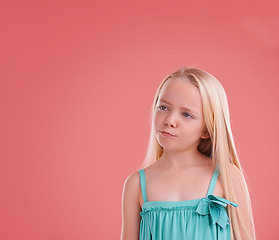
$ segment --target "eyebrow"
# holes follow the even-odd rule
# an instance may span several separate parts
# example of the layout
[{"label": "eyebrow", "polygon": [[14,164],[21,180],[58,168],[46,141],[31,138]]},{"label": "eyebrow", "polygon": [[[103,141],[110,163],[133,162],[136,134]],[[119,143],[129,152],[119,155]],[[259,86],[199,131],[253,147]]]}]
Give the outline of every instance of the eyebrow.
[{"label": "eyebrow", "polygon": [[[181,107],[181,109],[190,111],[191,112],[198,114],[198,113],[195,109],[187,107],[186,105],[185,107]],[[171,105],[172,104],[168,101],[164,99],[159,99],[160,102],[164,102]]]}]

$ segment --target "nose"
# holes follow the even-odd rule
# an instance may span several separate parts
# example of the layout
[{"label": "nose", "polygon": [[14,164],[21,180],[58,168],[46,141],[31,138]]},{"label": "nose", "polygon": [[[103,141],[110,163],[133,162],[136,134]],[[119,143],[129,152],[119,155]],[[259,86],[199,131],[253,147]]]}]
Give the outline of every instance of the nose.
[{"label": "nose", "polygon": [[164,124],[169,126],[176,127],[177,125],[177,124],[173,115],[169,114],[166,118],[164,122]]}]

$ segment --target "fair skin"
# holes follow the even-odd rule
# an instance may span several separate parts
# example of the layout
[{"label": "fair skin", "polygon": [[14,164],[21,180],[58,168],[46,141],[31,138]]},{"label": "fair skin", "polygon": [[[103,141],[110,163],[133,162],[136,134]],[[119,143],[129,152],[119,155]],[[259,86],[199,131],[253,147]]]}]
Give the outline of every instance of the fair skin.
[{"label": "fair skin", "polygon": [[[159,96],[154,115],[154,133],[159,143],[163,148],[163,155],[154,163],[145,169],[146,179],[146,190],[148,201],[183,201],[202,198],[206,196],[211,178],[216,166],[209,157],[202,154],[198,151],[197,147],[201,139],[210,137],[205,127],[201,98],[197,88],[192,83],[173,80],[165,83]],[[121,240],[139,240],[140,221],[141,219],[140,213],[142,209],[143,199],[140,186],[139,174],[137,170],[127,178],[124,185],[122,199],[122,225]],[[213,193],[215,196],[224,197],[222,185],[219,176]],[[159,130],[167,131],[176,136],[173,137],[166,137],[161,134]],[[181,109],[186,106],[193,111]],[[162,99],[168,101],[163,103]]]}]

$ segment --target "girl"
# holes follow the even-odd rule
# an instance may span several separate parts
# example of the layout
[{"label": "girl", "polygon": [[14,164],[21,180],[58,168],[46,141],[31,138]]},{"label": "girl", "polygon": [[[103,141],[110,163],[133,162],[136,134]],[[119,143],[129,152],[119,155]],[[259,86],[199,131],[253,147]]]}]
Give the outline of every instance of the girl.
[{"label": "girl", "polygon": [[252,240],[256,239],[250,195],[238,157],[230,125],[229,110],[225,92],[221,84],[214,76],[200,69],[184,67],[167,76],[159,86],[154,99],[151,116],[151,132],[147,154],[142,168],[128,176],[124,184],[122,196],[122,225],[121,240],[181,240],[185,239],[192,240],[213,240],[217,239]]}]

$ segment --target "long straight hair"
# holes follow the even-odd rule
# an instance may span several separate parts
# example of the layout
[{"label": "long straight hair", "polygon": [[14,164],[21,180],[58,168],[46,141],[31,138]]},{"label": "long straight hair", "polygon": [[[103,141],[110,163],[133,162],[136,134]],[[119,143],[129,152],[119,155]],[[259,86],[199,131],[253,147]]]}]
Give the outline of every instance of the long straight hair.
[{"label": "long straight hair", "polygon": [[253,233],[251,233],[242,218],[238,208],[227,205],[227,208],[230,221],[231,239],[234,240],[241,240],[241,232],[245,234],[245,239],[251,240],[255,240],[255,233],[253,216],[251,200],[247,184],[238,158],[236,149],[230,124],[230,120],[228,104],[226,94],[221,84],[214,76],[203,70],[196,68],[190,68],[184,67],[166,76],[158,88],[155,95],[151,109],[149,122],[151,129],[146,155],[142,165],[143,168],[149,166],[161,157],[163,153],[163,149],[159,144],[155,136],[154,129],[154,113],[161,90],[164,84],[170,79],[189,81],[197,87],[200,93],[201,97],[206,128],[208,130],[210,137],[206,139],[201,139],[198,147],[198,151],[211,158],[214,163],[219,166],[221,182],[224,190],[225,198],[232,202],[238,203],[239,201],[231,183],[230,164],[234,164],[240,172],[243,195],[246,199],[246,202],[249,206],[249,214],[248,218],[253,226]]}]

